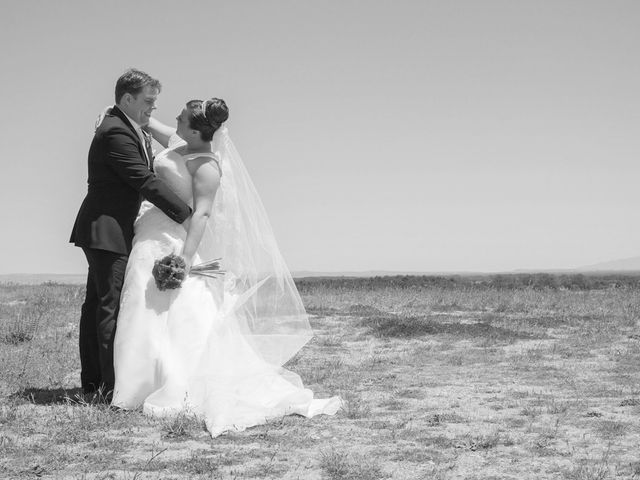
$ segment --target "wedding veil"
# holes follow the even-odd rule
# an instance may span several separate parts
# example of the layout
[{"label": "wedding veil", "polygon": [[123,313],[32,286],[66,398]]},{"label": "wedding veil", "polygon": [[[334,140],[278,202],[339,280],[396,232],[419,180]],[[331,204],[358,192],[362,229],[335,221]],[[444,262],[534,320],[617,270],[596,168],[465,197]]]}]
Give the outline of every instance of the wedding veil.
[{"label": "wedding veil", "polygon": [[245,338],[266,362],[281,367],[312,338],[312,331],[302,301],[289,271],[280,253],[264,207],[237,150],[230,138],[226,127],[222,126],[214,133],[211,149],[219,161],[221,177],[213,208],[199,252],[202,260],[206,261],[221,257],[221,268],[227,272],[224,278],[224,295],[222,307],[225,322],[235,322]]}]

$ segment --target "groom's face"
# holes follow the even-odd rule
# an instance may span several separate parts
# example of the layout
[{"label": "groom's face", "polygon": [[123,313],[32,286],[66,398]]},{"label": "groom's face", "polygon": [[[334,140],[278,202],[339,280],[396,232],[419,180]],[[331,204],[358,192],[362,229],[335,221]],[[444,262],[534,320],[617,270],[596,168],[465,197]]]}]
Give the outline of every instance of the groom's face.
[{"label": "groom's face", "polygon": [[126,113],[137,123],[142,126],[147,125],[151,116],[152,112],[156,108],[155,104],[159,93],[159,89],[148,86],[145,86],[141,92],[136,96],[128,94],[128,98],[125,99],[127,109]]}]

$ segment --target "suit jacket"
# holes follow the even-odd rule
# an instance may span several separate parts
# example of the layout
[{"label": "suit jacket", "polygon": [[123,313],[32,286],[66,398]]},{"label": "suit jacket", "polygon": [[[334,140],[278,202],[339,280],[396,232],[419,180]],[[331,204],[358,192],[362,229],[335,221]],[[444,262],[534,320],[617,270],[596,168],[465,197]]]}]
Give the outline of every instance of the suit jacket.
[{"label": "suit jacket", "polygon": [[88,192],[79,210],[69,241],[80,247],[105,250],[124,255],[130,254],[134,234],[133,225],[143,198],[149,200],[175,222],[182,223],[191,215],[191,208],[185,203],[161,180],[150,171],[144,155],[144,146],[134,128],[120,109],[116,105],[96,130],[88,155]]}]

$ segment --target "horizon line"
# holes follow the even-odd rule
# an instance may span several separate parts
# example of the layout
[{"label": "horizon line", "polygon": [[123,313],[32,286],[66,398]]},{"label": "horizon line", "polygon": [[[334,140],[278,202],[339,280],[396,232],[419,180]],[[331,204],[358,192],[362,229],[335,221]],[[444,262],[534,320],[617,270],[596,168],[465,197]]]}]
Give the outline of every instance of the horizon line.
[{"label": "horizon line", "polygon": [[[448,270],[426,271],[392,270],[355,270],[333,271],[299,270],[291,271],[292,277],[297,278],[325,276],[329,277],[334,276],[420,276],[447,275],[487,275],[510,274],[527,274],[548,273],[552,274],[589,273],[640,273],[640,268],[620,269],[622,268],[600,268],[577,267],[573,268],[530,268],[524,269],[520,268],[508,270]],[[86,278],[87,273],[0,273],[0,278],[5,277],[79,277]]]}]

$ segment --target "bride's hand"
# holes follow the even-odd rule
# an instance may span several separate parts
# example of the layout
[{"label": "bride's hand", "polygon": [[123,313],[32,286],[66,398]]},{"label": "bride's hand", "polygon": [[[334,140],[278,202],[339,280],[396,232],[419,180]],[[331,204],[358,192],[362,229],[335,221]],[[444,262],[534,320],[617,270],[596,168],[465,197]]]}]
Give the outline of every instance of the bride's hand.
[{"label": "bride's hand", "polygon": [[110,114],[112,110],[113,106],[108,106],[103,109],[103,110],[99,115],[96,120],[95,125],[94,123],[95,130],[97,130],[99,126],[100,126],[106,115]]},{"label": "bride's hand", "polygon": [[186,258],[188,257],[184,255],[184,252],[182,252],[178,255],[184,260],[185,264],[185,270],[187,273],[188,274],[190,270],[193,265],[193,259],[191,258]]},{"label": "bride's hand", "polygon": [[191,269],[192,265],[192,261],[189,260],[185,258],[185,262],[186,266],[185,265],[185,270],[187,274],[188,275]]}]

